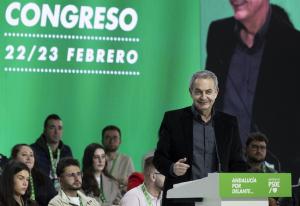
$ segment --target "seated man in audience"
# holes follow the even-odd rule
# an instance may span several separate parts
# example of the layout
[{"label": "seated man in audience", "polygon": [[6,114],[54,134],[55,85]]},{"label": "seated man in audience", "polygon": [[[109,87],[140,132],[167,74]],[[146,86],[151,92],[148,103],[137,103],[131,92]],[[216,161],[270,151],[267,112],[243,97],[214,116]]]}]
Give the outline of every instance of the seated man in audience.
[{"label": "seated man in audience", "polygon": [[[144,181],[144,174],[141,172],[133,172],[128,178],[127,191],[131,190],[132,189],[137,186],[141,185]],[[152,150],[150,151],[143,156],[141,164],[142,166],[142,168],[144,168],[145,160],[149,158],[149,157],[153,157],[154,155],[154,150]]]},{"label": "seated man in audience", "polygon": [[128,191],[121,200],[121,206],[149,206],[147,205],[159,206],[161,205],[163,184],[164,185],[165,176],[158,172],[154,166],[153,163],[153,157],[149,157],[145,160],[144,167],[144,183]]},{"label": "seated man in audience", "polygon": [[[256,133],[250,133],[246,142],[246,158],[250,169],[248,170],[251,172],[272,173],[277,172],[274,168],[270,167],[268,163],[266,163],[266,159],[267,149],[268,140],[265,134],[258,132],[254,132]],[[269,206],[276,206],[278,205],[277,200],[279,198],[269,198]]]},{"label": "seated man in audience", "polygon": [[258,132],[254,132],[256,133],[250,133],[246,142],[246,156],[247,162],[249,166],[249,171],[255,172],[270,173],[277,172],[275,169],[270,166],[271,165],[264,160],[266,160],[267,148],[268,140],[265,134]]},{"label": "seated man in audience", "polygon": [[61,158],[66,157],[72,157],[72,153],[70,147],[64,144],[61,139],[63,132],[63,124],[61,118],[55,114],[50,114],[44,122],[44,128],[43,132],[39,138],[31,146],[36,156],[36,160],[38,164],[39,169],[52,180],[54,185],[56,189],[59,189],[59,185],[56,174],[56,168],[57,164]]},{"label": "seated man in audience", "polygon": [[121,143],[121,131],[118,127],[113,125],[110,125],[105,127],[102,131],[102,144],[105,148],[105,151],[107,155],[107,170],[109,174],[115,178],[118,182],[122,193],[126,192],[128,180],[128,177],[135,171],[134,166],[131,158],[123,154],[118,153],[118,149]]},{"label": "seated man in audience", "polygon": [[57,174],[61,187],[57,196],[56,196],[49,202],[48,206],[69,206],[67,205],[74,206],[100,206],[100,204],[93,198],[85,196],[80,190],[82,185],[82,174],[80,170],[80,166],[78,161],[70,157],[65,157],[67,158],[62,158],[59,162],[57,166],[57,171],[56,169]]}]

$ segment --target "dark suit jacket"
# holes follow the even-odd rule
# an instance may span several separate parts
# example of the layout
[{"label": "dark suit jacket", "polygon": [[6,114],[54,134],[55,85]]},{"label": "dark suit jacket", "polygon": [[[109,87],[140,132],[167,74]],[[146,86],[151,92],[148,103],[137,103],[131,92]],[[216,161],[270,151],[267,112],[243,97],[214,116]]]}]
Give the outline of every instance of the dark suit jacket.
[{"label": "dark suit jacket", "polygon": [[[31,145],[31,147],[33,150],[35,154],[36,162],[40,171],[44,173],[47,176],[49,176],[51,169],[51,162],[49,153],[45,137],[42,134],[36,141],[36,142]],[[58,148],[61,150],[60,159],[66,157],[73,157],[72,152],[69,146],[62,143],[64,142],[60,141]]]},{"label": "dark suit jacket", "polygon": [[[252,125],[256,126],[269,137],[270,141],[268,147],[276,154],[281,161],[283,169],[288,172],[293,171],[295,175],[292,177],[298,178],[300,174],[300,158],[295,158],[300,156],[299,143],[300,145],[300,131],[298,128],[300,124],[299,118],[300,114],[300,106],[299,77],[298,73],[300,68],[300,33],[293,28],[273,9],[269,26],[266,36],[265,45],[261,62],[253,104]],[[235,22],[234,18],[228,18],[213,22],[209,28],[207,43],[207,57],[206,68],[212,71],[218,76],[220,92],[219,93],[219,99],[216,103],[216,108],[222,111],[223,100],[226,81],[232,54],[237,42],[237,38],[234,32]],[[283,150],[286,150],[294,152],[283,152]]]},{"label": "dark suit jacket", "polygon": [[[182,158],[186,157],[188,165],[192,166],[193,160],[193,114],[190,106],[182,109],[166,112],[163,119],[159,132],[159,139],[154,157],[154,164],[159,171],[166,176],[164,192],[163,206],[170,205],[177,205],[165,199],[166,191],[171,188],[174,184],[191,180],[192,176],[190,167],[185,175],[177,177],[172,176],[170,172],[172,164]],[[222,171],[242,171],[246,170],[245,162],[242,157],[242,149],[239,137],[238,127],[236,118],[230,115],[220,112],[215,112],[213,118],[213,122],[220,159]]]},{"label": "dark suit jacket", "polygon": [[31,172],[31,174],[33,178],[34,185],[34,189],[36,201],[37,202],[39,206],[48,206],[49,201],[57,194],[57,191],[56,191],[52,182],[50,178],[43,173],[38,170],[39,169],[34,168],[33,169]]}]

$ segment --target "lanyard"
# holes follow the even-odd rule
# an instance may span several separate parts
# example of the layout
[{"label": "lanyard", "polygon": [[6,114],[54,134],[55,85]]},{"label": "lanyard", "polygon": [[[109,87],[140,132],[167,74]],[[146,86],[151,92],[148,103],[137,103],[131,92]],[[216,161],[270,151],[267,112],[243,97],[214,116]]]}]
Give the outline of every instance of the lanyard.
[{"label": "lanyard", "polygon": [[[24,201],[22,197],[20,197],[20,200],[21,206],[25,206],[25,205]],[[19,205],[18,202],[17,205]],[[27,204],[26,203],[26,205],[27,205]]]},{"label": "lanyard", "polygon": [[119,157],[119,154],[117,154],[117,157],[113,160],[111,169],[110,169],[109,173],[111,176],[114,169],[116,162]]},{"label": "lanyard", "polygon": [[54,177],[55,175],[56,177],[55,173],[56,175],[56,169],[58,161],[59,163],[60,155],[60,149],[57,149],[57,153],[56,164],[54,161],[53,154],[51,149],[49,145],[47,144],[50,157],[51,165],[51,169]]},{"label": "lanyard", "polygon": [[152,200],[148,193],[144,184],[142,184],[142,190],[146,200],[148,206],[152,206]]},{"label": "lanyard", "polygon": [[82,200],[80,196],[79,195],[80,206],[83,206]]},{"label": "lanyard", "polygon": [[100,188],[100,193],[99,197],[102,203],[106,202],[105,194],[104,193],[103,188],[103,184],[102,173],[100,176],[100,185],[98,186],[100,186],[99,190]]},{"label": "lanyard", "polygon": [[30,179],[31,193],[30,198],[31,200],[35,200],[35,192],[33,179],[31,173],[30,175]]},{"label": "lanyard", "polygon": [[267,172],[267,169],[265,164],[263,162],[262,167],[262,172],[265,173]]}]

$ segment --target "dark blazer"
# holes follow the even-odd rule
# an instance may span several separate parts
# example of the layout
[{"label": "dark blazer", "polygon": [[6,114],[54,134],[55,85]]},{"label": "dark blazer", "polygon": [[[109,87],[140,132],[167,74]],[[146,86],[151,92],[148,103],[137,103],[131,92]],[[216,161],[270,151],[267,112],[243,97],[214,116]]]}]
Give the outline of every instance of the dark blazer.
[{"label": "dark blazer", "polygon": [[[42,134],[36,141],[36,142],[31,145],[31,147],[34,151],[35,156],[38,167],[38,169],[42,172],[47,176],[49,176],[51,169],[51,164],[50,157],[46,141],[45,137]],[[72,152],[69,146],[65,145],[61,140],[58,147],[61,150],[60,159],[66,157],[72,157]]]},{"label": "dark blazer", "polygon": [[[43,173],[38,170],[39,169],[33,168],[33,170],[31,171],[33,179],[34,185],[34,189],[36,201],[37,202],[39,206],[47,206],[50,201],[57,193],[52,182],[50,178]],[[30,188],[31,190],[33,189],[31,188]]]},{"label": "dark blazer", "polygon": [[[254,99],[252,112],[252,125],[253,125],[268,136],[270,140],[268,147],[276,154],[281,161],[283,170],[296,174],[292,177],[298,178],[300,174],[300,158],[293,157],[300,157],[299,143],[300,145],[300,131],[298,128],[300,124],[299,118],[300,114],[300,106],[299,77],[298,73],[300,68],[300,33],[287,23],[285,19],[272,7],[272,12],[269,26],[266,35],[265,45],[261,62]],[[234,32],[236,21],[232,17],[213,22],[209,28],[207,43],[207,57],[206,68],[214,72],[218,77],[220,90],[218,99],[216,103],[216,109],[222,110],[225,86],[231,58],[238,39]],[[283,148],[294,152],[282,152]]]},{"label": "dark blazer", "polygon": [[[170,172],[172,164],[185,157],[187,158],[187,164],[192,166],[193,160],[193,114],[190,106],[182,109],[166,112],[163,119],[159,132],[159,139],[154,157],[154,165],[160,172],[166,176],[164,191],[163,206],[170,205],[178,205],[165,199],[166,191],[171,188],[173,184],[192,180],[191,167],[190,167],[185,175],[177,177],[172,176]],[[213,122],[220,159],[222,171],[226,172],[229,171],[246,171],[246,165],[243,159],[241,143],[239,137],[238,127],[236,118],[230,115],[215,111],[213,118]]]}]

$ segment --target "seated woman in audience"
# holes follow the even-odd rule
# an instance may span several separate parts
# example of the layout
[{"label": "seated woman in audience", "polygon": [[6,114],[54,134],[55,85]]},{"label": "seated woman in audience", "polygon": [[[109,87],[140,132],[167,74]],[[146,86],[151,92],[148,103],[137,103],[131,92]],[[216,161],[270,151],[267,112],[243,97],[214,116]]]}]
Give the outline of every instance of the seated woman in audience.
[{"label": "seated woman in audience", "polygon": [[86,147],[84,152],[83,163],[83,167],[82,169],[83,173],[82,188],[86,195],[96,198],[100,202],[102,206],[107,205],[119,205],[120,200],[121,198],[121,194],[117,182],[114,178],[107,174],[105,169],[106,163],[106,157],[104,147],[96,143],[92,143]]},{"label": "seated woman in audience", "polygon": [[55,196],[57,192],[56,191],[49,177],[48,177],[38,170],[36,166],[35,160],[34,153],[30,146],[26,144],[17,144],[12,148],[11,153],[11,158],[18,161],[22,162],[27,165],[27,166],[30,170],[30,186],[31,188],[29,192],[30,194],[30,199],[34,200],[41,206],[47,206],[49,201]]},{"label": "seated woman in audience", "polygon": [[30,200],[27,193],[27,190],[29,186],[29,179],[30,171],[28,167],[23,163],[18,161],[10,160],[6,165],[1,176],[0,183],[1,181],[0,188],[0,206],[38,206],[35,202]]}]

